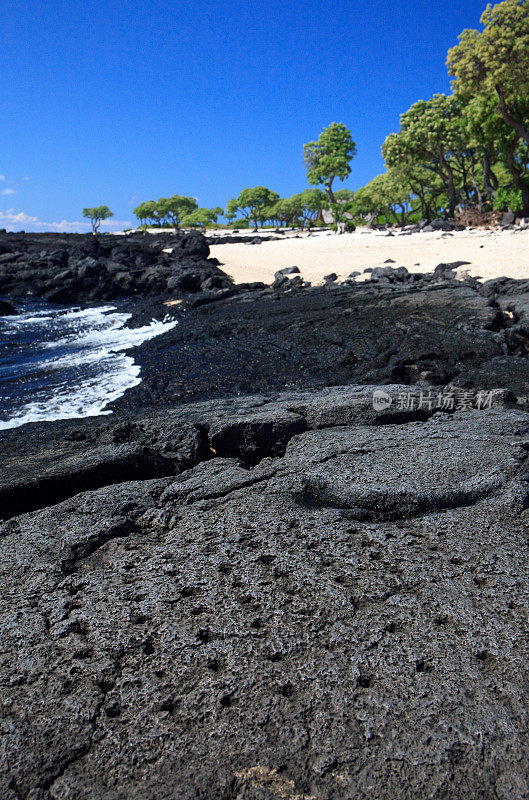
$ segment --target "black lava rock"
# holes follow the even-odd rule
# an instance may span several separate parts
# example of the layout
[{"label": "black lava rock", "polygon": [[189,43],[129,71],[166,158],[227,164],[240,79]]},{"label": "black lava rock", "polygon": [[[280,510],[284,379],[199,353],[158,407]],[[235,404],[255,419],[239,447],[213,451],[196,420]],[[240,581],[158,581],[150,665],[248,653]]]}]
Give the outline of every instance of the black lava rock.
[{"label": "black lava rock", "polygon": [[6,301],[0,300],[0,316],[8,316],[15,315],[19,313],[17,308],[12,304]]},{"label": "black lava rock", "polygon": [[231,279],[219,269],[216,262],[208,259],[209,247],[204,236],[197,232],[182,232],[152,235],[135,234],[124,237],[107,234],[98,236],[74,234],[0,234],[0,294],[10,296],[31,294],[58,303],[86,302],[132,296],[149,297],[166,297],[173,293],[182,295],[199,291],[202,285],[210,280],[206,288],[226,288],[232,284]]}]

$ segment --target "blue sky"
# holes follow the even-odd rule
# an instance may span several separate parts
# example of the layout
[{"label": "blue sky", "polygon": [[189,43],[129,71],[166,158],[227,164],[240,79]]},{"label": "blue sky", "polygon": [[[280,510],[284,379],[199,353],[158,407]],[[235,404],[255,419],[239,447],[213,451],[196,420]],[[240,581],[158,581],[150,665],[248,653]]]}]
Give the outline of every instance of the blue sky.
[{"label": "blue sky", "polygon": [[114,228],[135,221],[131,210],[140,202],[176,193],[195,196],[203,206],[223,206],[244,187],[263,184],[287,197],[307,186],[302,154],[303,143],[318,137],[321,129],[334,121],[347,124],[359,148],[346,187],[358,188],[384,169],[379,147],[388,133],[398,129],[399,115],[415,101],[450,88],[445,65],[446,53],[464,27],[477,27],[485,1],[458,0],[451,3],[419,0],[313,0],[253,2],[237,0],[224,4],[208,0],[144,3],[128,0],[113,3],[88,0],[82,3],[55,0],[19,2],[3,1],[0,17],[3,64],[0,73],[0,228],[33,230],[82,230],[82,206],[107,204],[115,213]]}]

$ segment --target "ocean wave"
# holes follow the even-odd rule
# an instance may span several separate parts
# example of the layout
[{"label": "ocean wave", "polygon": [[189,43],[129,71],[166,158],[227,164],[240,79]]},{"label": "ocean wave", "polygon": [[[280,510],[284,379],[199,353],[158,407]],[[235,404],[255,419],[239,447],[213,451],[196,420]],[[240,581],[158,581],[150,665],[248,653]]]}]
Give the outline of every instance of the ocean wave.
[{"label": "ocean wave", "polygon": [[111,413],[107,406],[141,381],[140,368],[131,356],[123,353],[173,328],[178,322],[174,320],[153,320],[150,324],[137,328],[124,327],[132,315],[118,311],[113,305],[90,309],[30,310],[16,317],[7,317],[0,320],[0,430],[11,429],[30,422],[93,416]]}]

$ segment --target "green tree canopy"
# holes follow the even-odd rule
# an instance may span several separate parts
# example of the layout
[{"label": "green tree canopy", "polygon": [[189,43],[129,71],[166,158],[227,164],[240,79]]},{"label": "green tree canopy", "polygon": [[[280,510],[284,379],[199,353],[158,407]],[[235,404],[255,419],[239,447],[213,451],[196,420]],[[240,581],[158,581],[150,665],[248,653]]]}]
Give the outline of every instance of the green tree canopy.
[{"label": "green tree canopy", "polygon": [[142,224],[148,223],[159,226],[166,224],[171,225],[178,228],[184,217],[197,210],[198,206],[197,201],[191,197],[176,195],[166,198],[162,197],[155,201],[147,201],[141,204],[132,211]]},{"label": "green tree canopy", "polygon": [[389,167],[396,166],[401,160],[420,165],[439,176],[443,182],[447,194],[450,213],[453,214],[458,201],[457,184],[457,172],[461,170],[461,161],[465,155],[467,144],[463,130],[461,107],[456,97],[437,93],[431,100],[417,102],[400,117],[401,127],[400,132],[389,136],[383,146],[383,154]]},{"label": "green tree canopy", "polygon": [[92,232],[96,235],[102,221],[112,217],[114,213],[105,205],[101,205],[103,206],[95,207],[83,208],[82,213],[84,218],[89,218],[92,225]]},{"label": "green tree canopy", "polygon": [[214,209],[201,208],[197,208],[182,217],[181,224],[187,227],[205,227],[209,224],[217,224],[218,215],[219,216],[223,214],[223,209],[219,207],[212,208]]},{"label": "green tree canopy", "polygon": [[238,197],[229,201],[226,208],[226,215],[229,219],[233,219],[237,213],[240,213],[246,218],[252,222],[255,230],[269,218],[270,210],[280,198],[278,194],[263,186],[243,189]]},{"label": "green tree canopy", "polygon": [[431,219],[439,215],[446,204],[445,186],[439,175],[424,166],[401,148],[397,134],[389,134],[382,147],[382,151],[388,170],[402,186],[406,187],[417,202],[415,204],[419,211],[422,218]]},{"label": "green tree canopy", "polygon": [[160,219],[157,210],[157,203],[154,201],[147,201],[142,203],[133,210],[134,215],[138,218],[141,224],[146,224],[148,223],[160,225]]},{"label": "green tree canopy", "polygon": [[364,187],[356,192],[353,204],[356,218],[365,219],[369,224],[382,217],[387,224],[397,224],[402,226],[407,223],[413,210],[412,198],[409,186],[402,180],[398,174],[388,171],[377,176]]},{"label": "green tree canopy", "polygon": [[529,146],[529,0],[505,0],[499,4],[487,6],[480,20],[484,27],[482,31],[467,29],[462,32],[459,38],[460,43],[449,51],[447,62],[450,75],[455,78],[455,92],[461,98],[470,98],[478,92],[485,95],[494,95],[503,121]]},{"label": "green tree canopy", "polygon": [[299,198],[302,224],[305,226],[310,227],[312,223],[321,218],[323,209],[328,208],[328,200],[326,194],[321,190],[316,187],[311,189],[305,189],[302,193],[294,196]]},{"label": "green tree canopy", "polygon": [[300,224],[302,209],[302,205],[300,195],[294,195],[290,198],[279,199],[270,210],[270,219],[276,220],[280,225],[291,226],[296,226]]},{"label": "green tree canopy", "polygon": [[161,220],[167,222],[176,228],[178,228],[184,216],[188,215],[195,211],[198,207],[197,201],[191,197],[176,195],[166,198],[159,198],[156,205],[157,212]]},{"label": "green tree canopy", "polygon": [[356,154],[356,145],[348,128],[342,123],[332,123],[329,127],[324,129],[317,140],[304,145],[304,158],[307,169],[308,180],[311,185],[322,184],[327,192],[331,204],[335,202],[332,186],[335,179],[338,178],[343,181],[351,172],[350,162]]}]

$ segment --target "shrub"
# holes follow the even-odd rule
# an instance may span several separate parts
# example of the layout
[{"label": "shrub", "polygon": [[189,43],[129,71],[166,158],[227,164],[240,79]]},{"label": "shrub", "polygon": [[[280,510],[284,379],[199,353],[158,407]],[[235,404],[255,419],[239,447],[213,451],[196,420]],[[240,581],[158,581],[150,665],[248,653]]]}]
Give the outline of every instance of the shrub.
[{"label": "shrub", "polygon": [[513,189],[499,188],[494,199],[493,208],[500,211],[520,211],[522,208],[522,199],[521,190]]}]

